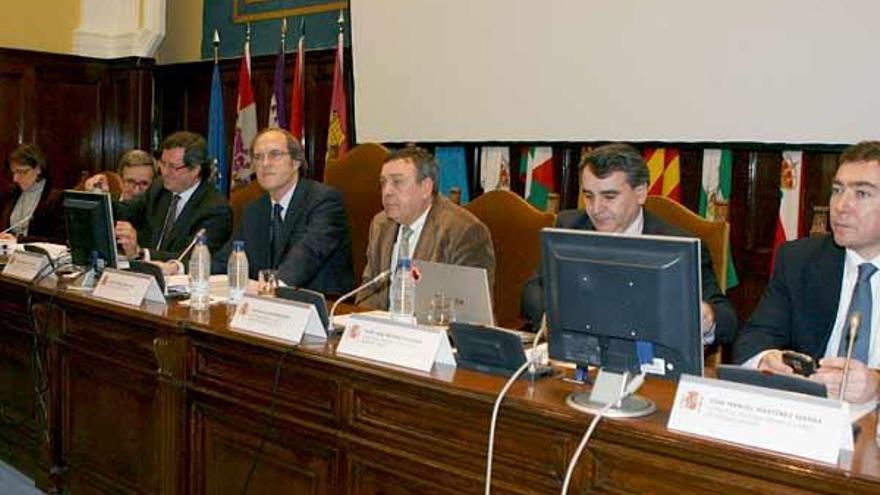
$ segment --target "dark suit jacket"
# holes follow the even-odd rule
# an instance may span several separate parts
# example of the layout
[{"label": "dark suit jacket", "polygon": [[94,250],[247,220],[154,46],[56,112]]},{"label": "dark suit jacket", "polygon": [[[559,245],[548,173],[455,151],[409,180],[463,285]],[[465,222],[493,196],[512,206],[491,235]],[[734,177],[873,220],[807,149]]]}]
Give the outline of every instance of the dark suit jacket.
[{"label": "dark suit jacket", "polygon": [[[494,283],[495,258],[493,246],[488,228],[470,212],[456,205],[442,196],[436,194],[413,254],[413,259],[450,264],[486,268],[491,292]],[[390,267],[393,247],[398,233],[398,223],[388,218],[384,211],[377,214],[371,223],[367,253],[367,262],[363,276],[363,282],[368,281]],[[358,294],[357,303],[367,307],[386,310],[388,306],[389,281],[388,280]]]},{"label": "dark suit jacket", "polygon": [[[736,314],[730,302],[719,289],[712,266],[712,260],[704,245],[701,252],[702,294],[703,300],[711,305],[715,314],[715,341],[722,344],[733,343],[737,327]],[[534,328],[539,328],[544,311],[542,277],[539,271],[523,286],[522,303],[523,314]],[[584,210],[564,210],[558,214],[555,227],[560,228],[582,230],[595,230]],[[692,237],[688,233],[664,222],[647,211],[643,211],[644,215],[643,233],[650,235],[661,235],[685,237]]]},{"label": "dark suit jacket", "polygon": [[161,235],[166,215],[172,199],[173,193],[164,188],[161,179],[156,179],[145,193],[128,202],[114,203],[116,219],[129,221],[137,231],[139,247],[150,249],[151,259],[164,261],[176,258],[189,244],[199,229],[205,228],[208,246],[212,253],[220,250],[229,237],[232,229],[232,213],[227,201],[214,186],[203,180],[196,189],[177,218],[169,235],[163,242],[162,249],[157,251],[155,247]]},{"label": "dark suit jacket", "polygon": [[[288,206],[281,235],[283,243],[281,260],[277,268],[281,279],[290,286],[302,287],[328,294],[341,295],[353,287],[353,277],[350,234],[342,196],[337,189],[314,181],[300,178]],[[269,268],[269,231],[271,219],[271,201],[267,192],[248,205],[244,210],[242,220],[232,239],[244,241],[249,264],[249,277],[256,280],[259,269]],[[231,239],[223,249],[214,256],[212,271],[216,273],[226,273],[226,266],[232,247]]]},{"label": "dark suit jacket", "polygon": [[[28,235],[22,238],[21,242],[50,242],[64,244],[66,236],[63,214],[62,191],[53,187],[47,179],[41,196],[28,227]],[[6,229],[9,225],[10,216],[22,192],[16,185],[8,194],[3,194],[4,198],[0,202],[0,230]]]},{"label": "dark suit jacket", "polygon": [[845,257],[845,249],[835,245],[830,235],[818,238],[807,238],[789,242],[781,246],[777,254],[772,277],[759,304],[737,337],[733,350],[734,362],[742,363],[766,349],[789,349],[808,354],[817,360],[824,356],[838,309]]}]

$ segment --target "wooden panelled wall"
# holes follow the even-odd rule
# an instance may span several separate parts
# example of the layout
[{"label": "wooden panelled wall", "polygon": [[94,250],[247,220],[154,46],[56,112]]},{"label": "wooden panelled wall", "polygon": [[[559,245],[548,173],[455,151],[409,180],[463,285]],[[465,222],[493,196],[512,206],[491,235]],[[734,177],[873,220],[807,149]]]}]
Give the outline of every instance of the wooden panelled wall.
[{"label": "wooden panelled wall", "polygon": [[[131,147],[150,148],[152,97],[155,93],[155,112],[152,142],[180,128],[206,134],[212,67],[211,61],[154,67],[150,60],[128,59],[107,61],[0,49],[0,156],[5,157],[19,140],[35,140],[47,150],[54,180],[70,186],[80,178],[80,172],[114,168],[120,153]],[[729,292],[742,320],[751,312],[766,285],[779,198],[780,146],[737,144],[734,148],[733,183],[730,216],[733,257],[741,284]],[[311,177],[322,178],[332,82],[334,54],[332,50],[307,53],[305,81],[306,89],[306,149]],[[837,157],[835,148],[815,147],[805,152],[806,182],[802,213],[805,231],[809,230],[814,206],[827,204]],[[577,168],[582,147],[599,143],[556,143],[554,149],[563,207],[575,207],[579,190]],[[681,149],[681,184],[684,205],[696,210],[701,178],[702,146],[673,143],[648,143],[653,147],[664,145]],[[257,105],[258,127],[265,127],[274,74],[275,55],[252,58],[252,79]],[[224,100],[227,144],[231,147],[235,121],[239,59],[220,61]],[[472,197],[480,193],[478,175],[472,159],[479,143],[466,143]],[[513,189],[522,192],[523,184],[518,175],[519,143],[511,143]],[[287,54],[286,92],[289,99],[294,54]],[[757,151],[757,162],[750,165],[749,151]],[[349,91],[349,117],[353,117],[353,97]],[[0,179],[8,184],[8,172]],[[438,143],[422,143],[430,148]],[[346,66],[351,67],[349,52]]]},{"label": "wooden panelled wall", "polygon": [[0,153],[4,166],[0,184],[7,186],[11,183],[5,158],[21,142],[36,142],[45,152],[52,182],[61,187],[70,187],[77,183],[82,173],[114,168],[121,153],[136,146],[149,149],[152,102],[152,60],[135,58],[104,60],[26,51],[0,49]]}]

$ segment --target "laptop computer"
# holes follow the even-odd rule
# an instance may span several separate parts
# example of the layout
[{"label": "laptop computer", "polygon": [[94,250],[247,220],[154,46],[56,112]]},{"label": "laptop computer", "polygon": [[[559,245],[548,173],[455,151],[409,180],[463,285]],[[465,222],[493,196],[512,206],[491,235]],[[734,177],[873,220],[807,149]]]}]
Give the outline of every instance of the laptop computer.
[{"label": "laptop computer", "polygon": [[494,317],[486,269],[481,268],[453,265],[415,259],[413,262],[420,274],[416,292],[415,313],[417,320],[421,323],[427,323],[432,309],[431,302],[436,294],[442,294],[455,301],[455,321],[481,325],[494,326]]}]

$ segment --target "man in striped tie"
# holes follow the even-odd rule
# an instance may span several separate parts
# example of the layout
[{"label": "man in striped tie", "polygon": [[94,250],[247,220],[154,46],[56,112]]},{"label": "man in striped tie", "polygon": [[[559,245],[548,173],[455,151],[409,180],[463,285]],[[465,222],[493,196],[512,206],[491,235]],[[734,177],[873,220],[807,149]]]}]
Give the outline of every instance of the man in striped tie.
[{"label": "man in striped tie", "polygon": [[852,359],[845,397],[848,402],[863,403],[876,398],[880,381],[877,369],[880,365],[880,345],[877,338],[879,304],[874,302],[879,290],[880,276],[875,275],[880,264],[880,141],[858,143],[841,154],[830,197],[830,221],[833,235],[792,241],[782,246],[777,255],[773,274],[761,302],[739,334],[734,347],[734,359],[749,366],[776,373],[793,373],[793,369],[783,361],[783,350],[792,350],[809,355],[819,362],[819,368],[810,378],[826,385],[830,396],[838,396],[849,346],[852,339]]}]

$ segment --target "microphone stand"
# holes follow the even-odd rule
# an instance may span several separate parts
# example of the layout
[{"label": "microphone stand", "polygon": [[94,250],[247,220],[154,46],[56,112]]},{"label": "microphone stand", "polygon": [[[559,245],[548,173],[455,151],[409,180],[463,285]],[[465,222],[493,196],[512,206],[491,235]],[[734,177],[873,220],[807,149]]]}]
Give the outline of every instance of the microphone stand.
[{"label": "microphone stand", "polygon": [[391,274],[391,270],[385,270],[372,279],[342,296],[335,301],[331,309],[328,319],[328,333],[330,333],[331,329],[335,331],[337,328],[333,325],[332,321],[339,304],[355,295],[363,290],[388,278]]},{"label": "microphone stand", "polygon": [[849,323],[849,332],[847,350],[843,373],[842,379],[839,390],[839,398],[841,402],[844,402],[844,396],[849,376],[850,366],[854,344],[861,321],[861,315],[859,312],[855,312],[850,318]]}]

